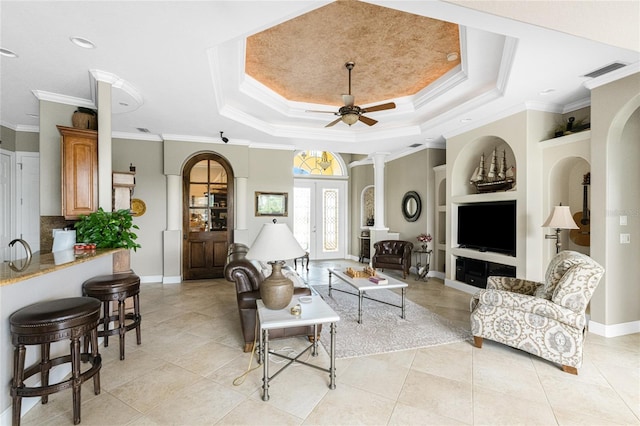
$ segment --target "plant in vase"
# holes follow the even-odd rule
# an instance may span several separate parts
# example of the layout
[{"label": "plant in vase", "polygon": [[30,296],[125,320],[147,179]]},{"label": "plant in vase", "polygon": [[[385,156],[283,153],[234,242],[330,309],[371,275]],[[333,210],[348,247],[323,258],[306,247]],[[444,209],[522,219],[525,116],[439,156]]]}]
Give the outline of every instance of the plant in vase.
[{"label": "plant in vase", "polygon": [[74,226],[77,233],[77,240],[86,243],[95,243],[97,248],[123,248],[136,250],[142,246],[136,242],[137,236],[131,229],[140,229],[134,224],[131,212],[125,209],[108,212],[99,207],[98,211],[85,215],[81,215]]},{"label": "plant in vase", "polygon": [[422,250],[426,251],[428,248],[428,244],[432,241],[432,237],[429,233],[425,234],[423,233],[418,236],[417,239],[421,246]]}]

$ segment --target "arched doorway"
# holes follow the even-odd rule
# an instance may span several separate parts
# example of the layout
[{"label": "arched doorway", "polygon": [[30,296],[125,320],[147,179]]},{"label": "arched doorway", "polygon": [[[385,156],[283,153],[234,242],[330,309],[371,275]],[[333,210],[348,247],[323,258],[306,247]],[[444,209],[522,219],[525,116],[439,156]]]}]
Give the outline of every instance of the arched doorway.
[{"label": "arched doorway", "polygon": [[234,178],[233,171],[228,161],[223,157],[215,153],[200,153],[187,160],[183,170],[183,228],[184,232],[183,247],[183,276],[185,280],[195,279],[218,278],[223,277],[228,245],[233,241],[234,217]]}]

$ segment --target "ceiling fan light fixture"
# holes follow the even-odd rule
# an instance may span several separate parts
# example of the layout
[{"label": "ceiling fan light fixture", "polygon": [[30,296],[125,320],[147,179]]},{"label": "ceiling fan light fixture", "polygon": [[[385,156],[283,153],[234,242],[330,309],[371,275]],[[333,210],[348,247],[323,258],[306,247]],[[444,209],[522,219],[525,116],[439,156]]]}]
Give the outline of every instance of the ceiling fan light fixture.
[{"label": "ceiling fan light fixture", "polygon": [[359,115],[355,113],[348,113],[343,115],[342,116],[342,121],[350,126],[354,124],[358,121],[359,117]]},{"label": "ceiling fan light fixture", "polygon": [[450,52],[452,53],[448,53],[446,57],[447,59],[447,61],[452,62],[458,59],[458,53],[456,52]]}]

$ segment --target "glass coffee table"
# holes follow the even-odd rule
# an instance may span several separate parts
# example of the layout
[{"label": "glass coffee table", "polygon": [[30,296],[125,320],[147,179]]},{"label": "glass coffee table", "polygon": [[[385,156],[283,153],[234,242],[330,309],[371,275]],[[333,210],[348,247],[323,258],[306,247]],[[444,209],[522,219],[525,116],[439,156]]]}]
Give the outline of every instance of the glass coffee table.
[{"label": "glass coffee table", "polygon": [[[362,306],[363,298],[396,307],[401,308],[401,318],[405,319],[405,306],[406,290],[408,284],[378,272],[376,275],[386,279],[388,282],[384,284],[377,284],[372,282],[367,278],[353,278],[342,271],[334,268],[328,268],[329,274],[329,286],[328,293],[330,297],[332,290],[354,295],[358,296],[358,323],[362,324]],[[401,288],[401,305],[398,305],[370,297],[366,296],[365,293],[383,289],[394,289]],[[332,287],[332,276],[334,275],[357,291],[356,293]]]}]

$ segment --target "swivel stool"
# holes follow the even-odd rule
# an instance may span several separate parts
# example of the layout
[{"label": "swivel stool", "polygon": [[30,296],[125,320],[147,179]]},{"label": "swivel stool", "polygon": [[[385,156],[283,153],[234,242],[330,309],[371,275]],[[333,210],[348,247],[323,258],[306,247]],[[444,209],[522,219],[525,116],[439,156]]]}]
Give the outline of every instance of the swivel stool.
[{"label": "swivel stool", "polygon": [[[36,303],[25,307],[13,313],[9,318],[12,341],[14,348],[13,378],[10,385],[10,391],[12,399],[12,424],[16,426],[20,424],[22,397],[33,397],[40,396],[42,404],[48,403],[48,395],[70,388],[73,390],[73,424],[79,424],[81,419],[81,384],[92,377],[96,396],[100,393],[100,381],[101,357],[98,351],[97,328],[100,317],[101,301],[87,297],[74,297]],[[49,384],[49,375],[51,367],[71,363],[71,378],[55,384]],[[41,358],[39,363],[25,369],[26,345],[41,345]],[[51,358],[51,343],[71,339],[70,354]],[[40,386],[25,386],[25,380],[39,372],[41,376]],[[81,368],[81,361],[90,363],[90,367],[83,372]],[[81,340],[85,336],[84,352],[81,352]],[[91,352],[87,344],[90,340]]]},{"label": "swivel stool", "polygon": [[[139,297],[140,279],[136,274],[130,273],[116,273],[118,274],[96,276],[84,282],[82,287],[84,296],[94,297],[103,303],[102,327],[98,326],[98,337],[104,337],[104,346],[108,347],[110,335],[119,335],[120,360],[125,360],[125,333],[135,328],[138,346],[141,344],[141,331],[140,327],[141,321]],[[125,300],[133,297],[133,312],[125,313]],[[118,301],[118,315],[111,315],[110,303]],[[114,326],[110,328],[112,321]]]}]

